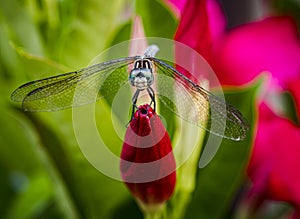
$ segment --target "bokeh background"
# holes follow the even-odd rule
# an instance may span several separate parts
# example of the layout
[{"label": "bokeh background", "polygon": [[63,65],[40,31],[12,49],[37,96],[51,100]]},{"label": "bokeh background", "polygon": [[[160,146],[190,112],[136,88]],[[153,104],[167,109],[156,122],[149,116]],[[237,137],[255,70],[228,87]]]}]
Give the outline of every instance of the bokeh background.
[{"label": "bokeh background", "polygon": [[[29,113],[22,111],[20,104],[11,103],[10,95],[15,88],[26,82],[86,67],[95,56],[105,49],[119,42],[130,39],[131,35],[133,17],[139,15],[143,23],[147,37],[160,37],[172,39],[178,35],[178,27],[181,21],[189,15],[192,19],[197,17],[202,10],[195,8],[194,14],[186,14],[185,7],[196,7],[196,1],[138,0],[134,1],[118,0],[8,0],[0,0],[0,218],[12,219],[39,218],[84,218],[88,219],[99,218],[143,218],[143,215],[123,183],[109,178],[95,169],[86,159],[78,146],[73,130],[71,109],[55,112]],[[178,170],[178,188],[166,207],[172,213],[170,218],[206,218],[298,218],[294,210],[300,206],[299,196],[290,198],[288,194],[297,194],[299,182],[295,172],[288,172],[290,177],[286,181],[294,181],[294,187],[283,187],[279,183],[275,190],[269,190],[268,178],[260,177],[262,186],[256,191],[258,195],[253,198],[251,188],[252,183],[248,177],[247,168],[257,136],[259,104],[266,77],[250,77],[249,81],[236,82],[241,75],[237,74],[224,79],[226,100],[243,112],[250,125],[249,136],[242,142],[223,141],[220,149],[210,164],[202,169],[186,166],[181,168],[192,170],[189,177]],[[226,31],[230,31],[253,22],[258,22],[270,16],[288,15],[295,24],[296,36],[300,10],[299,0],[250,0],[240,1],[224,0],[216,2],[224,12]],[[109,114],[110,105],[102,102],[96,117],[105,131],[106,143],[115,154],[120,154],[123,140],[113,137]],[[283,92],[279,99],[284,99],[285,118],[293,124],[297,124],[297,114],[292,97],[288,92]],[[261,160],[271,160],[273,151],[268,148],[266,153],[262,155]],[[193,34],[188,27],[181,27],[181,33]],[[291,154],[300,156],[299,149],[295,146]],[[298,130],[295,135],[291,136],[291,141],[297,142]],[[220,71],[225,65],[218,65],[214,62],[216,69]],[[191,182],[189,188],[184,187],[185,181]],[[265,195],[274,191],[281,191],[273,195]],[[240,49],[231,52],[237,56]],[[289,151],[289,145],[284,145],[285,151]],[[251,173],[262,169],[252,168]],[[290,170],[289,166],[283,166],[285,170]],[[169,130],[171,137],[175,130]],[[299,164],[296,160],[291,166]],[[198,26],[193,26],[193,30],[197,30]],[[256,66],[256,62],[247,64]],[[261,176],[270,176],[264,172]],[[255,71],[254,76],[260,75]],[[264,130],[269,129],[267,124]]]}]

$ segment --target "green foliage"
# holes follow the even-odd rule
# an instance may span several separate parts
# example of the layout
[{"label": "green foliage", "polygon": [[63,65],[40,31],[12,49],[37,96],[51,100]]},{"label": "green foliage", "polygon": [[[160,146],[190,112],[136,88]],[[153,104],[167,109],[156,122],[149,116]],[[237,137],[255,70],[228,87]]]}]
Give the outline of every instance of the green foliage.
[{"label": "green foliage", "polygon": [[297,24],[298,28],[298,32],[300,32],[300,14],[299,16],[300,5],[299,1],[295,0],[275,0],[271,2],[274,8],[279,15],[289,16],[293,17]]},{"label": "green foliage", "polygon": [[[245,179],[245,172],[249,158],[249,154],[251,151],[253,127],[252,126],[246,139],[239,142],[234,142],[229,140],[223,139],[220,148],[211,162],[207,166],[202,169],[198,169],[196,188],[192,198],[191,203],[188,208],[186,218],[194,218],[194,215],[199,215],[200,218],[233,218],[229,216],[232,205],[234,205],[235,198]],[[225,92],[225,99],[239,109],[247,119],[250,124],[254,124],[256,117],[254,109],[257,92],[261,83],[257,83],[256,85],[232,92]]]},{"label": "green foliage", "polygon": [[136,3],[136,13],[142,17],[145,28],[145,33],[147,37],[154,37],[173,38],[176,28],[176,22],[170,11],[165,7],[162,7],[162,3],[160,1],[156,0],[137,0]]},{"label": "green foliage", "polygon": [[[146,35],[151,36],[172,38],[176,28],[176,19],[160,0],[136,0],[135,7],[130,1],[114,0],[110,1],[90,0],[81,1],[77,0],[50,1],[46,0],[29,0],[25,1],[11,0],[7,1],[1,0],[0,5],[0,168],[1,175],[0,186],[0,218],[12,219],[36,218],[142,218],[142,214],[123,184],[102,174],[89,163],[80,150],[73,131],[71,110],[42,113],[24,113],[17,104],[11,103],[9,97],[12,91],[20,84],[32,80],[54,75],[87,66],[91,59],[108,46],[130,39],[131,17],[126,16],[127,11],[133,11],[143,19]],[[251,136],[245,141],[238,143],[225,140],[213,161],[204,169],[198,170],[196,190],[191,199],[187,198],[187,218],[194,218],[200,215],[204,218],[218,218],[227,211],[235,193],[240,186],[251,143]],[[104,137],[105,143],[111,146],[110,150],[117,155],[120,153],[122,142],[114,132],[111,122],[110,106],[103,101],[96,106],[96,119]],[[243,111],[249,121],[253,122],[253,98],[256,86],[242,91],[231,93],[226,96],[231,103]],[[97,154],[99,160],[106,158]],[[120,121],[117,126],[125,126]],[[89,135],[89,130],[85,130],[85,134]],[[81,115],[83,120],[88,115]]]}]

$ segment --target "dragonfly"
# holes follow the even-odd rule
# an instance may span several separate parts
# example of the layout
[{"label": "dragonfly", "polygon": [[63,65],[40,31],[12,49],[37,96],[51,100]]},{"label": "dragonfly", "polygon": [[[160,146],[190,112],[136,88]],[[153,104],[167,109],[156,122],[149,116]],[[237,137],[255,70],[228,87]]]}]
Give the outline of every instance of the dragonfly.
[{"label": "dragonfly", "polygon": [[[164,106],[181,118],[211,133],[221,137],[237,141],[242,140],[246,137],[249,127],[247,122],[239,110],[220,98],[205,89],[201,86],[190,79],[166,62],[155,57],[159,49],[157,45],[150,45],[145,51],[143,55],[139,55],[115,59],[90,66],[79,70],[26,83],[17,88],[11,95],[11,99],[16,102],[22,102],[22,108],[26,111],[55,111],[87,104],[92,103],[102,98],[111,96],[119,89],[127,83],[134,87],[135,91],[132,97],[132,114],[136,108],[137,101],[141,92],[147,92],[151,100],[150,104],[156,111],[156,98],[158,98]],[[156,92],[153,87],[155,82],[159,92]]]}]

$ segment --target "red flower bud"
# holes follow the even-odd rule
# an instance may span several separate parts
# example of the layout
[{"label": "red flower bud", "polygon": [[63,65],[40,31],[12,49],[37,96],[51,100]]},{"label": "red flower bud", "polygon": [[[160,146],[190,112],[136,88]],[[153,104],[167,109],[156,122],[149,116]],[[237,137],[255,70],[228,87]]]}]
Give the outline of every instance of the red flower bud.
[{"label": "red flower bud", "polygon": [[121,161],[120,166],[122,178],[135,198],[145,206],[153,206],[160,205],[167,201],[173,193],[176,181],[176,165],[169,136],[162,123],[159,117],[147,103],[146,105],[140,106],[135,113],[127,129],[121,155]]}]

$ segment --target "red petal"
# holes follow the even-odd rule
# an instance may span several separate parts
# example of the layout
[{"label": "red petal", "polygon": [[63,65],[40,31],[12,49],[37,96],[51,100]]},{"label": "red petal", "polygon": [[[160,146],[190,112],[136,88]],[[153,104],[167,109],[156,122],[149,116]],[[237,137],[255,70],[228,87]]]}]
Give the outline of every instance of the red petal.
[{"label": "red petal", "polygon": [[193,48],[202,54],[206,58],[210,57],[211,37],[208,24],[208,17],[206,9],[206,1],[192,0],[187,2],[181,18],[179,26],[175,36],[175,40],[183,43]]},{"label": "red petal", "polygon": [[176,181],[176,166],[170,139],[160,119],[149,105],[145,105],[138,108],[128,128],[127,129],[121,155],[121,165],[120,165],[122,177],[127,186],[134,196],[145,204],[157,204],[162,203],[169,199],[172,194],[173,193]]},{"label": "red petal", "polygon": [[[222,12],[219,6],[215,0],[192,0],[187,2],[184,9],[182,13],[181,19],[175,36],[175,40],[180,42],[188,46],[194,50],[192,51],[188,50],[179,45],[176,45],[176,63],[187,63],[184,65],[193,66],[198,63],[196,56],[195,51],[204,57],[206,61],[210,62],[213,57],[211,57],[212,43],[218,39],[223,33],[225,28],[225,20]],[[189,70],[189,72],[180,66],[176,66],[177,69],[191,79],[196,82],[201,80],[199,71],[198,67],[193,73],[193,70]]]},{"label": "red petal", "polygon": [[202,55],[206,60],[210,60],[211,53],[212,41],[215,41],[223,32],[225,25],[223,15],[218,5],[215,1],[211,0],[192,0],[187,2],[183,11],[181,18],[180,23],[175,36],[175,40],[180,42],[192,48]]}]

